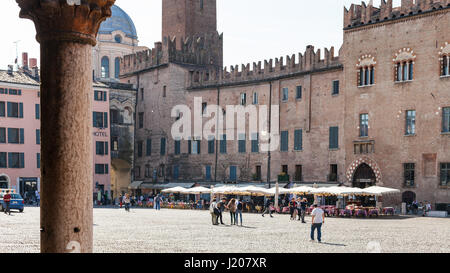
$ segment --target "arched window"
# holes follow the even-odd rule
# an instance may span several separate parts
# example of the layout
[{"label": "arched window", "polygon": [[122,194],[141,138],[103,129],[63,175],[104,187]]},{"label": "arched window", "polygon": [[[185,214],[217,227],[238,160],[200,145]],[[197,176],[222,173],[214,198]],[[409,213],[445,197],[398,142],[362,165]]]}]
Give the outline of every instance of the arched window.
[{"label": "arched window", "polygon": [[114,38],[117,43],[121,43],[122,41],[122,36],[120,35],[116,35],[115,38]]},{"label": "arched window", "polygon": [[440,67],[441,65],[440,73],[442,77],[446,77],[450,76],[450,43],[449,45],[447,41],[445,44],[445,46],[441,47],[440,56]]},{"label": "arched window", "polygon": [[414,77],[414,68],[415,60],[416,56],[415,56],[413,51],[409,48],[403,48],[396,53],[394,59],[393,58],[395,73],[395,81],[398,82],[412,81]]},{"label": "arched window", "polygon": [[121,58],[117,57],[115,59],[115,78],[119,78],[120,72],[120,59]]},{"label": "arched window", "polygon": [[376,63],[375,58],[370,55],[365,55],[360,58],[358,63],[357,66],[359,68],[357,78],[358,86],[361,87],[366,86],[370,86],[375,84],[375,67]]},{"label": "arched window", "polygon": [[105,56],[101,59],[101,77],[104,78],[108,78],[110,77],[109,70],[109,58]]}]

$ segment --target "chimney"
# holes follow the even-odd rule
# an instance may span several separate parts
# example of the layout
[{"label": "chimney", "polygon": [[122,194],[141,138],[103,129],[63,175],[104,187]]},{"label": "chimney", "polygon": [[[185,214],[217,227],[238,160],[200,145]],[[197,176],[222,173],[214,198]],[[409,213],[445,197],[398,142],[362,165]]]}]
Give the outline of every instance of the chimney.
[{"label": "chimney", "polygon": [[8,68],[7,72],[10,76],[11,75],[13,74],[13,65],[8,65]]},{"label": "chimney", "polygon": [[30,68],[38,67],[37,66],[37,59],[35,58],[30,58],[29,60],[29,64]]},{"label": "chimney", "polygon": [[22,55],[22,68],[24,69],[28,69],[28,54],[27,52],[23,52]]},{"label": "chimney", "polygon": [[37,81],[39,81],[39,69],[36,65],[35,67],[32,67],[31,70],[31,76]]}]

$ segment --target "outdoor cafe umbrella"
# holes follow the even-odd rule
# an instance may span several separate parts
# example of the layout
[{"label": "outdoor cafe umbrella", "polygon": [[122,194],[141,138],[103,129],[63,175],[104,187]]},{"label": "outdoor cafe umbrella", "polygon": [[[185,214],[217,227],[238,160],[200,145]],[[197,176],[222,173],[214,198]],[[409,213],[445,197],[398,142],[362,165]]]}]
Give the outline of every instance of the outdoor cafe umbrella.
[{"label": "outdoor cafe umbrella", "polygon": [[400,193],[400,190],[391,188],[375,186],[370,187],[362,190],[369,195],[381,196],[383,195]]},{"label": "outdoor cafe umbrella", "polygon": [[200,194],[207,194],[211,193],[211,189],[203,187],[196,187],[188,189],[183,192],[185,194],[195,194],[193,195]]},{"label": "outdoor cafe umbrella", "polygon": [[280,191],[287,193],[299,195],[305,195],[310,193],[314,188],[306,186],[299,186],[301,187],[296,187],[289,189],[283,189]]},{"label": "outdoor cafe umbrella", "polygon": [[171,188],[163,190],[160,192],[167,193],[184,193],[187,189],[178,186],[178,187]]},{"label": "outdoor cafe umbrella", "polygon": [[258,191],[264,188],[253,186],[248,186],[246,187],[242,187],[238,188],[238,187],[234,189],[234,193],[235,195],[248,196],[253,196],[251,195],[258,196],[263,196],[265,195],[261,193]]}]

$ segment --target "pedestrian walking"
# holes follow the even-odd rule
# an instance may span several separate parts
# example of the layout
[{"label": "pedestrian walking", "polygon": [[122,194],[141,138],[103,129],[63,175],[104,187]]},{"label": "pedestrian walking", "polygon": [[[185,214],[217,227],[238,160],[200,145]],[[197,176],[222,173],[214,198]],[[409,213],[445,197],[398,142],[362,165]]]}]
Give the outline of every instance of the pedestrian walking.
[{"label": "pedestrian walking", "polygon": [[238,225],[239,221],[238,217],[240,217],[240,223],[241,227],[243,224],[242,219],[243,205],[244,205],[242,201],[238,199],[236,201],[236,207],[235,224]]},{"label": "pedestrian walking", "polygon": [[311,235],[311,241],[314,242],[314,235],[316,228],[317,230],[317,238],[319,243],[321,243],[321,239],[322,235],[321,230],[323,223],[324,223],[325,215],[324,211],[320,208],[319,208],[317,204],[314,204],[314,208],[311,214],[312,216]]},{"label": "pedestrian walking", "polygon": [[291,198],[293,199],[289,202],[289,206],[290,214],[291,218],[289,219],[294,220],[295,220],[295,214],[297,206],[297,201],[296,203],[295,198]]},{"label": "pedestrian walking", "polygon": [[263,212],[262,216],[263,218],[265,214],[268,213],[271,215],[269,216],[273,218],[272,211],[273,204],[272,200],[268,198],[266,201],[265,208],[264,212]]},{"label": "pedestrian walking", "polygon": [[7,190],[5,195],[3,197],[3,202],[5,206],[5,208],[4,213],[7,214],[11,215],[10,208],[11,196],[9,192],[11,191]]},{"label": "pedestrian walking", "polygon": [[230,212],[231,221],[231,225],[236,225],[236,212],[237,208],[236,203],[236,199],[232,198],[226,207]]},{"label": "pedestrian walking", "polygon": [[212,221],[212,225],[218,225],[218,211],[216,199],[214,198],[211,203],[209,209],[211,216]]},{"label": "pedestrian walking", "polygon": [[301,199],[299,196],[297,199],[296,207],[298,219],[299,222],[301,219]]},{"label": "pedestrian walking", "polygon": [[303,198],[301,202],[300,201],[301,209],[301,219],[302,223],[306,223],[304,219],[306,214],[306,210],[308,203],[306,198]]},{"label": "pedestrian walking", "polygon": [[223,222],[223,212],[225,209],[226,200],[224,197],[220,202],[219,200],[218,206],[220,222],[222,225],[226,225]]},{"label": "pedestrian walking", "polygon": [[123,197],[123,202],[125,205],[125,210],[128,212],[130,212],[131,201],[129,195],[130,194],[125,194],[124,199]]}]

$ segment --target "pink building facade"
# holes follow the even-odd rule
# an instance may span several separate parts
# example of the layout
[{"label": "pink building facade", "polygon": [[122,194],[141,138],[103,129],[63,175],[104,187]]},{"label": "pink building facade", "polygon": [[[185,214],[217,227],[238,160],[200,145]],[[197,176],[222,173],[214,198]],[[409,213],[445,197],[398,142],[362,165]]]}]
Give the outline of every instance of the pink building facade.
[{"label": "pink building facade", "polygon": [[[40,84],[37,76],[33,78],[33,74],[26,71],[22,72],[0,71],[0,188],[10,188],[15,189],[24,196],[26,192],[34,193],[35,190],[40,188]],[[110,150],[109,107],[109,92],[107,86],[100,83],[93,83],[93,131],[93,159],[94,169],[93,173],[94,193],[99,191],[111,193],[110,170],[111,163]]]}]

